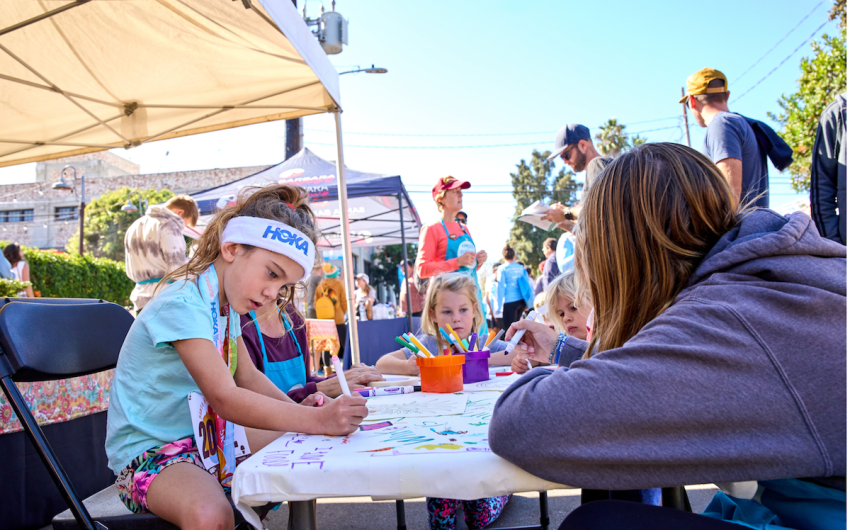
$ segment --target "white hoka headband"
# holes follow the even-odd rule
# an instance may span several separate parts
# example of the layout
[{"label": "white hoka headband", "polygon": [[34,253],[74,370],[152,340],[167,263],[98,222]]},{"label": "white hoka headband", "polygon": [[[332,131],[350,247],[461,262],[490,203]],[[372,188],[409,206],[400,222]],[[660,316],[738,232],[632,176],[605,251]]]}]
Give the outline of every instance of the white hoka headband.
[{"label": "white hoka headband", "polygon": [[236,217],[229,220],[222,234],[222,243],[231,242],[250,245],[268,250],[272,252],[286,256],[302,266],[304,273],[300,280],[306,280],[314,266],[315,256],[315,245],[306,235],[294,228],[278,221],[253,217]]}]

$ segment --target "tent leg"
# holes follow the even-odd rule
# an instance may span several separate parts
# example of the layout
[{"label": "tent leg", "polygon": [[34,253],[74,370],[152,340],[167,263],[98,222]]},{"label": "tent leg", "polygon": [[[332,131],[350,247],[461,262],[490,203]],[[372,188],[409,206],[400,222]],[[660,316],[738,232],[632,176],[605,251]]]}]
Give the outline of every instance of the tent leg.
[{"label": "tent leg", "polygon": [[343,262],[343,282],[345,287],[348,304],[348,322],[349,328],[347,336],[350,343],[350,349],[352,356],[352,364],[360,363],[358,324],[354,302],[354,282],[349,219],[343,150],[341,126],[341,108],[334,111],[337,152],[337,177],[338,195],[340,207]]},{"label": "tent leg", "polygon": [[[405,284],[402,288],[406,289],[406,306],[405,310],[407,315],[408,323],[408,332],[412,334],[414,331],[412,322],[411,303],[411,299],[407,267],[408,255],[406,245],[406,239],[404,221],[404,212],[402,200],[402,194],[398,192],[397,196],[399,207],[401,231],[402,243],[403,267],[405,282]],[[401,295],[401,290],[398,294]]]}]

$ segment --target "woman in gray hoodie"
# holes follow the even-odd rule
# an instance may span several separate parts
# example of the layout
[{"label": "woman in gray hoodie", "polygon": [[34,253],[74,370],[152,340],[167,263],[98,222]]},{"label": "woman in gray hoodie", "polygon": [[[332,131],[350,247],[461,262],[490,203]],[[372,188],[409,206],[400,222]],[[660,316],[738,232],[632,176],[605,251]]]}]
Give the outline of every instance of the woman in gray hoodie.
[{"label": "woman in gray hoodie", "polygon": [[[532,359],[546,361],[560,352],[560,370],[534,369],[507,390],[497,403],[488,438],[494,452],[539,477],[577,487],[599,489],[635,489],[715,482],[758,481],[747,494],[718,494],[705,513],[718,519],[757,520],[773,528],[828,529],[844,526],[846,453],[846,251],[844,246],[820,237],[811,218],[799,212],[783,217],[768,209],[741,211],[717,166],[694,150],[675,144],[645,144],[612,161],[590,189],[578,221],[576,273],[596,307],[592,342],[564,339],[543,325],[520,321],[508,334],[527,327],[521,348]],[[648,512],[654,529],[711,523],[705,518],[689,523],[663,523],[670,510],[637,504],[624,509]],[[612,527],[617,510],[595,508],[601,528]],[[581,518],[596,502],[575,511],[562,528],[575,528],[571,520]],[[675,517],[702,517],[675,511]]]}]

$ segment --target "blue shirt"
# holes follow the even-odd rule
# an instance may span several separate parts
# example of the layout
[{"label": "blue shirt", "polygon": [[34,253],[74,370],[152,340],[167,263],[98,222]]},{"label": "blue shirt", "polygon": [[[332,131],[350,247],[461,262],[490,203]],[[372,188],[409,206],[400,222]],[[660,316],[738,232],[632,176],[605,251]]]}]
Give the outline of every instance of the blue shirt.
[{"label": "blue shirt", "polygon": [[[149,449],[194,435],[187,398],[189,392],[201,392],[171,342],[179,340],[200,338],[213,342],[213,318],[210,309],[205,303],[196,284],[192,282],[179,281],[166,286],[147,304],[131,327],[121,349],[111,388],[107,424],[106,450],[109,467],[116,475],[134,459]],[[231,309],[229,334],[232,341],[241,335],[239,315]]]},{"label": "blue shirt", "polygon": [[530,308],[533,304],[533,291],[529,281],[528,275],[523,265],[513,262],[499,268],[499,275],[497,303],[500,308],[506,303],[514,302],[524,300]]},{"label": "blue shirt", "polygon": [[1,252],[0,254],[0,277],[7,279],[12,279],[11,264]]},{"label": "blue shirt", "polygon": [[734,158],[742,161],[742,189],[741,202],[745,203],[757,196],[764,193],[753,205],[757,207],[769,208],[768,183],[768,175],[766,157],[761,154],[756,136],[751,127],[744,117],[733,113],[720,111],[708,125],[704,143],[704,154],[715,163],[727,158]]}]

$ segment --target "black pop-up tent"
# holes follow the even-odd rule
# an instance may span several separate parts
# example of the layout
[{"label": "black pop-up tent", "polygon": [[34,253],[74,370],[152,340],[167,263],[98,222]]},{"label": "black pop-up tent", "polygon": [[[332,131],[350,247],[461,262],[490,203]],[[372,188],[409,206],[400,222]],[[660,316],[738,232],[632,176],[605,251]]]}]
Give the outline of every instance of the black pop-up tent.
[{"label": "black pop-up tent", "polygon": [[[239,180],[191,195],[198,203],[201,214],[198,224],[199,228],[205,226],[216,210],[235,198],[241,189],[248,186],[263,186],[275,183],[286,183],[303,187],[308,190],[313,208],[318,218],[322,236],[318,246],[327,249],[341,249],[342,244],[339,201],[335,164],[321,158],[305,147],[297,154],[284,162]],[[419,216],[405,188],[400,176],[390,176],[361,172],[345,168],[351,242],[351,247],[375,246],[405,243],[418,240],[421,223]]]}]

